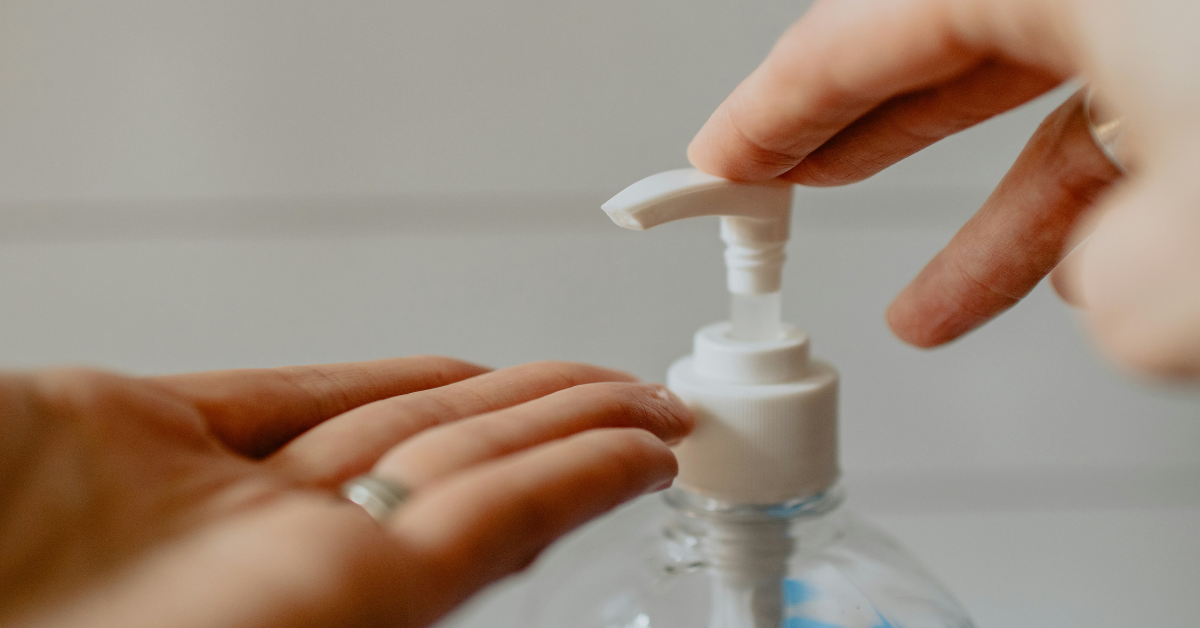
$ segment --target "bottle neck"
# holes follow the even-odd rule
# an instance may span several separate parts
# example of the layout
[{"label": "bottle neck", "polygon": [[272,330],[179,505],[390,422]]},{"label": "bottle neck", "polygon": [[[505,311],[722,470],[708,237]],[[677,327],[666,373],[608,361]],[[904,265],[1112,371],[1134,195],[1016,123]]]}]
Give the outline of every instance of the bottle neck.
[{"label": "bottle neck", "polygon": [[846,493],[839,482],[822,492],[808,497],[771,504],[737,504],[705,497],[681,488],[671,488],[664,492],[663,499],[675,515],[671,525],[693,537],[696,549],[706,554],[706,564],[718,567],[740,562],[751,552],[778,557],[818,549],[837,539],[843,531],[844,523],[840,508]]},{"label": "bottle neck", "polygon": [[735,341],[756,342],[776,340],[783,333],[782,318],[781,293],[777,291],[765,294],[752,293],[748,294],[731,293],[731,311],[729,337]]},{"label": "bottle neck", "polygon": [[732,504],[711,499],[677,488],[669,489],[663,497],[675,514],[665,533],[689,554],[688,563],[707,570],[711,577],[712,591],[711,628],[779,628],[783,619],[783,594],[790,561],[795,556],[814,552],[837,540],[844,532],[844,517],[840,514],[845,492],[836,484],[830,489],[811,497],[767,505]]}]

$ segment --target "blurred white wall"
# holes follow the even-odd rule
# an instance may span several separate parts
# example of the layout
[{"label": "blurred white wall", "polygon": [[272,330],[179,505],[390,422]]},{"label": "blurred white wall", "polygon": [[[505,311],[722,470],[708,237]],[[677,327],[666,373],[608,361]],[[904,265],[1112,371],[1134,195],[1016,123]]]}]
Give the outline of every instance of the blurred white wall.
[{"label": "blurred white wall", "polygon": [[[547,0],[355,0],[2,0],[0,8],[0,201],[114,198],[202,198],[236,196],[379,195],[456,192],[609,191],[652,172],[682,165],[685,144],[724,96],[761,60],[775,39],[808,5],[802,1],[607,0],[602,2]],[[1044,106],[956,139],[879,177],[880,184],[979,185],[997,180]]]}]

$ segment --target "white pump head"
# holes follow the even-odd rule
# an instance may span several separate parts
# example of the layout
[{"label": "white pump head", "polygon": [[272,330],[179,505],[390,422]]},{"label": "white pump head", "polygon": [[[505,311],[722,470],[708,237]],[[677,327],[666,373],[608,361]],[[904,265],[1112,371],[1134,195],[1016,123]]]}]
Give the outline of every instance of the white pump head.
[{"label": "white pump head", "polygon": [[735,504],[770,504],[809,497],[827,489],[837,477],[837,373],[832,367],[808,357],[808,336],[793,326],[780,323],[779,298],[784,249],[790,232],[791,185],[781,182],[741,184],[690,169],[659,173],[631,185],[602,206],[618,225],[638,231],[678,219],[710,215],[721,216],[729,289],[733,296],[732,321],[704,327],[695,334],[693,354],[677,361],[668,372],[668,386],[696,411],[696,430],[675,448],[679,466],[678,483],[700,495]]},{"label": "white pump head", "polygon": [[679,219],[702,216],[722,216],[722,239],[727,243],[726,260],[729,292],[736,294],[765,294],[779,292],[781,284],[781,271],[785,257],[784,250],[789,234],[792,184],[779,181],[750,184],[738,183],[691,169],[679,169],[656,174],[631,185],[604,204],[601,208],[620,226],[636,230],[641,230]]},{"label": "white pump head", "polygon": [[779,180],[745,185],[691,169],[679,169],[652,175],[630,186],[605,203],[601,208],[619,225],[630,229],[642,230],[674,220],[702,216],[721,216],[721,236],[726,245],[727,286],[732,296],[731,336],[741,340],[766,340],[777,337],[781,331],[781,308],[779,295],[782,271],[789,232],[792,186]]}]

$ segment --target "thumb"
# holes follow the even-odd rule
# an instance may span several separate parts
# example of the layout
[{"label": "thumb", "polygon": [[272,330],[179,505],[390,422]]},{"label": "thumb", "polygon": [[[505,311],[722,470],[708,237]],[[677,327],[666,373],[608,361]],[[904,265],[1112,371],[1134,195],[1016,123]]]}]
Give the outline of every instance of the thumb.
[{"label": "thumb", "polygon": [[1099,218],[1084,248],[1067,260],[1060,279],[1067,290],[1076,293],[1086,305],[1086,319],[1100,347],[1123,367],[1174,378],[1200,378],[1200,189],[1193,183],[1199,155],[1167,160],[1172,165],[1131,180],[1110,195],[1098,209]]}]

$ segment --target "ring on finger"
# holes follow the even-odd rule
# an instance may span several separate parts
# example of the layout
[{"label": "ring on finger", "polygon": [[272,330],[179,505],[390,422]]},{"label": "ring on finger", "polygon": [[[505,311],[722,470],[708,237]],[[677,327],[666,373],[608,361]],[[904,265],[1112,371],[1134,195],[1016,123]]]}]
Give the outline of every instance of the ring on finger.
[{"label": "ring on finger", "polygon": [[1095,90],[1094,86],[1087,86],[1082,106],[1084,116],[1092,138],[1099,149],[1117,169],[1123,173],[1128,172],[1128,161],[1124,153],[1124,145],[1122,141],[1124,135],[1123,116],[1105,116],[1103,109],[1097,108],[1095,101]]},{"label": "ring on finger", "polygon": [[411,493],[408,489],[394,481],[372,474],[366,474],[354,478],[344,483],[341,487],[342,496],[366,510],[376,521],[382,524],[386,522],[395,511],[407,500]]}]

